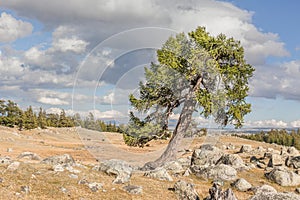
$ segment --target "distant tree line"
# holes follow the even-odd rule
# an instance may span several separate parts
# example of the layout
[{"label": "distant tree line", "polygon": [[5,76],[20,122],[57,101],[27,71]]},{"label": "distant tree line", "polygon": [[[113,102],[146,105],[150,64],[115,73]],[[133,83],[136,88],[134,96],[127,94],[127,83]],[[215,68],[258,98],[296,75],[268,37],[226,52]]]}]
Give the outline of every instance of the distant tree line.
[{"label": "distant tree line", "polygon": [[39,109],[39,112],[34,112],[31,105],[26,110],[22,110],[16,103],[10,100],[6,101],[4,100],[0,100],[0,125],[8,127],[18,127],[20,131],[24,129],[26,130],[38,128],[45,129],[48,127],[69,127],[80,126],[89,129],[98,131],[113,132],[120,132],[119,128],[115,123],[109,122],[107,123],[98,119],[96,120],[91,112],[86,118],[82,119],[79,113],[77,113],[73,116],[67,116],[65,110],[61,110],[60,114],[48,113],[42,108]]},{"label": "distant tree line", "polygon": [[84,118],[86,119],[81,119],[81,118],[80,114],[76,113],[74,116],[75,124],[78,126],[80,126],[87,129],[94,130],[102,132],[121,132],[120,127],[115,124],[117,123],[113,122],[105,122],[101,120],[97,119],[95,119],[94,114],[90,112],[87,117]]},{"label": "distant tree line", "polygon": [[281,130],[273,129],[267,132],[261,131],[260,133],[252,134],[247,134],[240,135],[234,134],[234,136],[236,136],[252,140],[254,140],[269,143],[273,143],[286,146],[293,146],[298,149],[300,150],[300,129],[290,131],[290,132],[284,129]]},{"label": "distant tree line", "polygon": [[18,127],[20,130],[25,129],[32,129],[40,127],[40,128],[44,129],[47,127],[72,127],[75,125],[73,117],[67,116],[63,109],[60,114],[55,114],[51,113],[47,114],[46,111],[40,108],[38,113],[34,112],[30,105],[26,110],[21,110],[16,103],[10,100],[6,101],[4,100],[0,100],[0,125],[10,127]]}]

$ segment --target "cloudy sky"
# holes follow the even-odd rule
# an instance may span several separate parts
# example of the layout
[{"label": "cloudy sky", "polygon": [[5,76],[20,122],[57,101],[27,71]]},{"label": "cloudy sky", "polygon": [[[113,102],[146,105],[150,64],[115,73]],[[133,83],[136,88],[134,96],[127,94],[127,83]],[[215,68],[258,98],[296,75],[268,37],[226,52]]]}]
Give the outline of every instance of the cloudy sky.
[{"label": "cloudy sky", "polygon": [[[212,0],[167,0],[163,1],[153,0],[111,0],[107,1],[97,0],[54,0],[50,1],[40,0],[2,0],[0,6],[0,99],[14,99],[23,109],[30,105],[37,108],[41,106],[49,111],[54,112],[62,108],[69,112],[74,111],[84,113],[91,111],[98,117],[105,119],[126,118],[129,108],[127,94],[136,92],[138,82],[143,79],[143,68],[155,59],[155,50],[170,36],[182,31],[187,32],[193,30],[198,26],[205,26],[210,33],[214,35],[222,33],[240,40],[244,47],[247,61],[257,69],[251,81],[251,89],[248,101],[252,103],[252,113],[246,117],[246,127],[300,127],[300,49],[300,30],[296,26],[300,17],[298,10],[300,4],[299,0],[289,0],[288,3],[278,0],[253,0],[249,1],[239,0],[218,1]],[[203,118],[198,120],[204,123]]]}]

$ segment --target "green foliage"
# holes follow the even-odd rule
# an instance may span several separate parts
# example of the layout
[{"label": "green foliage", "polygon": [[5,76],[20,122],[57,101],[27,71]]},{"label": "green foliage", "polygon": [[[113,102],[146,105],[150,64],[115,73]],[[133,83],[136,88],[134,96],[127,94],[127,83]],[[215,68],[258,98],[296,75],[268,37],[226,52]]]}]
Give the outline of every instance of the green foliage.
[{"label": "green foliage", "polygon": [[20,130],[25,129],[33,129],[39,127],[43,129],[47,128],[47,126],[52,127],[73,127],[75,124],[74,119],[69,116],[66,116],[64,109],[60,115],[51,113],[47,115],[46,111],[40,108],[38,115],[34,112],[31,106],[30,106],[24,111],[18,107],[16,103],[10,100],[6,101],[4,100],[0,100],[0,125],[11,127],[18,126]]},{"label": "green foliage", "polygon": [[298,131],[293,130],[290,132],[286,131],[285,129],[281,130],[277,130],[273,129],[272,130],[268,132],[264,132],[262,131],[259,133],[254,134],[234,135],[235,136],[241,137],[247,139],[264,142],[269,143],[275,143],[280,145],[289,146],[293,146],[298,149],[300,150],[300,129],[296,130]]},{"label": "green foliage", "polygon": [[[243,122],[244,116],[251,111],[251,105],[244,100],[248,94],[248,80],[253,76],[254,69],[251,65],[247,64],[244,58],[244,50],[240,43],[232,38],[227,38],[223,33],[215,37],[206,32],[205,27],[200,27],[193,31],[187,34],[181,33],[169,38],[157,52],[158,64],[151,63],[150,67],[145,69],[145,74],[146,82],[138,84],[140,93],[138,99],[132,95],[128,96],[131,103],[138,113],[147,114],[144,119],[134,125],[130,124],[128,128],[125,132],[130,136],[138,138],[142,134],[146,134],[146,131],[141,131],[146,127],[145,124],[149,124],[158,125],[158,134],[163,134],[168,128],[168,121],[170,116],[175,109],[182,105],[180,116],[174,133],[178,134],[177,130],[180,126],[180,132],[187,132],[190,124],[190,120],[180,120],[184,118],[190,119],[194,111],[198,110],[200,114],[207,118],[212,116],[216,122],[224,126],[228,124],[232,124],[237,128],[241,127]],[[152,132],[147,132],[149,138]],[[132,114],[131,118],[136,117]]]}]

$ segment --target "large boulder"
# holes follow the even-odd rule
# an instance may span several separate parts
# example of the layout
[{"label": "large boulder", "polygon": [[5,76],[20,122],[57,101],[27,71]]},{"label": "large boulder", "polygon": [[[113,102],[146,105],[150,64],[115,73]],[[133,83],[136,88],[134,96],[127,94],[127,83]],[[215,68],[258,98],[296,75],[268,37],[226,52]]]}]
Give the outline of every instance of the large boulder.
[{"label": "large boulder", "polygon": [[18,158],[17,156],[18,159],[27,158],[31,160],[41,160],[40,156],[35,153],[31,152],[24,152],[20,154],[19,154]]},{"label": "large boulder", "polygon": [[166,169],[162,167],[159,167],[153,170],[149,171],[148,171],[144,173],[144,176],[147,177],[155,179],[162,180],[173,181],[172,177],[169,175]]},{"label": "large boulder", "polygon": [[222,164],[220,163],[227,165],[229,165],[238,170],[240,170],[245,169],[245,165],[244,162],[240,156],[236,154],[227,154],[225,155],[224,155],[218,160],[216,164]]},{"label": "large boulder", "polygon": [[297,174],[283,167],[277,167],[279,168],[275,168],[270,172],[265,174],[265,175],[268,179],[273,181],[278,184],[282,186],[296,186],[300,185],[300,175]]},{"label": "large boulder", "polygon": [[217,161],[221,158],[224,153],[218,148],[214,146],[210,145],[202,145],[200,149],[197,149],[193,152],[191,160],[191,165],[206,165],[208,166],[216,164]]},{"label": "large boulder", "polygon": [[292,157],[291,156],[286,159],[286,164],[288,167],[292,167],[296,169],[299,169],[300,167],[300,156]]},{"label": "large boulder", "polygon": [[237,175],[237,170],[232,167],[228,165],[222,164],[211,167],[207,167],[195,166],[191,168],[191,170],[196,176],[208,179],[217,179],[225,181],[231,181],[236,179]]},{"label": "large boulder", "polygon": [[53,165],[67,165],[71,166],[75,165],[75,161],[71,155],[67,154],[62,154],[64,155],[59,155],[53,156],[46,158],[45,159],[41,161],[41,163]]},{"label": "large boulder", "polygon": [[162,166],[173,174],[178,174],[185,173],[183,172],[187,169],[184,169],[180,162],[176,161],[170,161],[172,162],[168,162]]},{"label": "large boulder", "polygon": [[293,156],[299,156],[299,151],[294,147],[288,147],[287,152],[288,153]]},{"label": "large boulder", "polygon": [[129,182],[133,169],[128,163],[122,160],[114,159],[110,159],[112,160],[107,160],[102,162],[98,165],[93,168],[93,170],[102,171],[109,175],[112,175],[116,176],[116,179],[112,182],[117,184]]},{"label": "large boulder", "polygon": [[246,191],[250,190],[252,187],[252,185],[244,179],[243,178],[239,178],[241,179],[238,179],[231,184],[233,188],[234,187],[235,188],[239,191],[245,192]]},{"label": "large boulder", "polygon": [[200,199],[195,189],[194,190],[194,185],[186,182],[182,180],[180,180],[176,182],[174,186],[174,190],[178,199],[181,200],[200,200]]},{"label": "large boulder", "polygon": [[300,198],[300,196],[293,193],[284,193],[268,192],[263,192],[255,194],[252,198],[251,196],[250,200],[299,200]]},{"label": "large boulder", "polygon": [[252,146],[250,145],[242,145],[242,147],[241,147],[239,152],[242,153],[248,153],[252,151]]},{"label": "large boulder", "polygon": [[281,155],[277,154],[271,154],[268,164],[268,167],[283,166],[285,162],[285,160]]},{"label": "large boulder", "polygon": [[213,187],[209,189],[209,196],[204,199],[205,200],[237,200],[237,199],[234,194],[232,190],[230,188],[226,189],[228,190],[222,191],[221,187],[217,184],[213,184]]},{"label": "large boulder", "polygon": [[269,185],[265,185],[267,184],[257,187],[252,188],[252,190],[253,190],[255,194],[263,193],[267,193],[269,192],[273,193],[277,193],[276,189]]}]

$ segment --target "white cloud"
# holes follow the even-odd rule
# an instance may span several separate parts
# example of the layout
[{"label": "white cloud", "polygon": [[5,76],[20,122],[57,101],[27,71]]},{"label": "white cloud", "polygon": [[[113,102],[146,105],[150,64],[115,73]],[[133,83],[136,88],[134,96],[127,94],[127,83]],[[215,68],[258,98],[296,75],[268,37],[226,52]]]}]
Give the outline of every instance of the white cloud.
[{"label": "white cloud", "polygon": [[12,42],[19,38],[21,38],[29,35],[32,33],[33,27],[30,23],[15,19],[13,16],[4,12],[2,12],[0,18],[0,42]]},{"label": "white cloud", "polygon": [[290,123],[292,127],[299,128],[300,126],[300,120],[296,120],[294,121],[293,121]]},{"label": "white cloud", "polygon": [[69,102],[61,100],[62,99],[56,98],[42,97],[37,100],[37,101],[44,104],[55,105],[69,105]]},{"label": "white cloud", "polygon": [[88,44],[88,43],[83,40],[77,39],[79,38],[72,36],[74,37],[68,38],[61,38],[57,40],[52,44],[54,49],[55,50],[63,52],[71,51],[75,53],[81,53],[85,52],[86,48]]},{"label": "white cloud", "polygon": [[271,120],[263,120],[253,121],[249,121],[245,123],[245,126],[249,127],[262,128],[286,128],[288,127],[288,123],[281,120],[269,119]]}]

